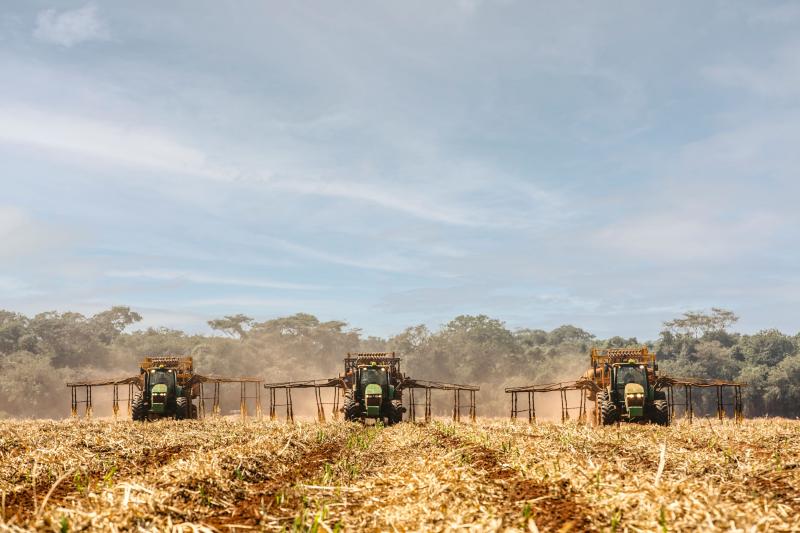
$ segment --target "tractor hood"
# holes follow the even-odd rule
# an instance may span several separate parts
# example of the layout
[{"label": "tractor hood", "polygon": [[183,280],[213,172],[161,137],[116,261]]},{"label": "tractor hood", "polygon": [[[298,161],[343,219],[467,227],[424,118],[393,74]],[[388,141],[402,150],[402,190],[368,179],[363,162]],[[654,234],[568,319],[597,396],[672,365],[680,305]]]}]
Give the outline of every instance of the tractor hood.
[{"label": "tractor hood", "polygon": [[383,392],[381,386],[375,383],[371,383],[366,386],[365,391],[364,390],[367,415],[371,417],[379,417],[381,413],[381,408],[383,401]]},{"label": "tractor hood", "polygon": [[624,391],[625,403],[629,417],[640,417],[644,415],[645,392],[643,386],[637,383],[629,383],[625,385]]},{"label": "tractor hood", "polygon": [[162,383],[158,383],[153,385],[151,389],[151,410],[156,413],[164,413],[166,408],[168,386]]}]

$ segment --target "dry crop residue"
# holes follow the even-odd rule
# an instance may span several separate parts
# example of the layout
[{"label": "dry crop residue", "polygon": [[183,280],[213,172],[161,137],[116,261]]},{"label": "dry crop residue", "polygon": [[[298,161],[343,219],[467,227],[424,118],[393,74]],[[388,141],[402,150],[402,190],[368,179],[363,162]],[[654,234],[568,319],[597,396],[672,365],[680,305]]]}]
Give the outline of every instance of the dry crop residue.
[{"label": "dry crop residue", "polygon": [[520,516],[523,516],[523,524],[533,522],[539,529],[565,531],[584,531],[590,526],[586,507],[577,501],[577,496],[569,483],[565,480],[550,482],[522,477],[522,473],[511,466],[503,456],[509,455],[510,448],[504,450],[490,447],[488,439],[476,439],[473,431],[459,436],[459,427],[438,427],[438,433],[448,446],[464,450],[471,466],[481,472],[484,478],[483,484],[496,484],[500,489],[497,515],[503,516],[503,525],[509,527],[520,525]]},{"label": "dry crop residue", "polygon": [[[603,429],[579,425],[527,424],[485,419],[473,425],[441,421],[426,425],[402,424],[386,428],[339,422],[324,424],[211,419],[204,421],[161,421],[145,424],[122,421],[5,421],[0,423],[0,529],[229,531],[241,527],[269,530],[447,531],[469,527],[483,531],[615,531],[694,530],[800,531],[800,421],[756,420],[739,425],[702,420],[670,427],[623,425]],[[665,449],[663,471],[658,475],[661,447]]]}]

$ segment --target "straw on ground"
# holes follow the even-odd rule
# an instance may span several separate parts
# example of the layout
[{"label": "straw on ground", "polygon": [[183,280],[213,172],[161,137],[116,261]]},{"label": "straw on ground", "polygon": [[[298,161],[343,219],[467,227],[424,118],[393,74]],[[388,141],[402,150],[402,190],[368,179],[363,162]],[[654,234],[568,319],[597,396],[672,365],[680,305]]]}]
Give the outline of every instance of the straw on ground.
[{"label": "straw on ground", "polygon": [[221,420],[147,423],[91,421],[38,422],[10,421],[0,422],[0,490],[2,494],[0,529],[19,530],[34,528],[61,531],[85,529],[123,530],[226,531],[238,528],[327,531],[341,529],[387,531],[429,531],[462,529],[538,531],[643,531],[723,530],[750,531],[800,530],[800,421],[758,420],[743,423],[679,425],[668,427],[628,425],[600,429],[576,424],[531,426],[484,419],[475,425],[438,422],[428,425],[403,424],[385,429],[341,422],[321,425]]}]

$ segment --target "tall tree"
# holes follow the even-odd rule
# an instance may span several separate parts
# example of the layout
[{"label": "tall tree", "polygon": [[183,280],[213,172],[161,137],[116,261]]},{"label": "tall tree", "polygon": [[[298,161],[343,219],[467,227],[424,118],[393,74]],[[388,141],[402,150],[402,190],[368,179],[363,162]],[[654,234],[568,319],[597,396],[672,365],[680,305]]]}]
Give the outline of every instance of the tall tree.
[{"label": "tall tree", "polygon": [[670,330],[681,333],[691,334],[694,338],[698,338],[702,335],[717,331],[724,330],[731,325],[738,321],[739,318],[731,311],[719,308],[712,308],[710,313],[695,311],[685,312],[682,317],[665,322],[664,326]]},{"label": "tall tree", "polygon": [[230,336],[237,336],[241,339],[244,339],[247,335],[247,329],[254,323],[252,318],[242,314],[237,314],[235,315],[229,315],[219,319],[209,320],[207,323],[212,329],[220,331]]}]

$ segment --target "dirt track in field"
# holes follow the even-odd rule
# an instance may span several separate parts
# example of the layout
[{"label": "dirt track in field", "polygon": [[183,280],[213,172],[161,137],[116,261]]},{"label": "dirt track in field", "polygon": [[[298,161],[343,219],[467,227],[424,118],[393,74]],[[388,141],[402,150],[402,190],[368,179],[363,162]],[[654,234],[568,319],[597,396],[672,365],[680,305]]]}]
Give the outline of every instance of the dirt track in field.
[{"label": "dirt track in field", "polygon": [[197,422],[164,421],[148,424],[125,422],[0,422],[0,529],[104,530],[113,529],[230,531],[235,529],[278,530],[440,531],[466,528],[500,531],[675,530],[704,529],[800,530],[800,437],[800,423],[788,421],[753,421],[741,425],[710,423],[671,427],[627,426],[598,429],[584,426],[526,425],[487,420],[474,425],[437,422],[427,425],[405,424],[384,428],[345,423],[295,424],[212,420]]}]

